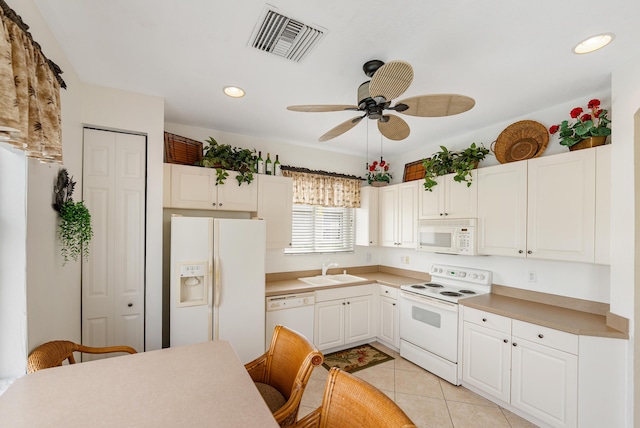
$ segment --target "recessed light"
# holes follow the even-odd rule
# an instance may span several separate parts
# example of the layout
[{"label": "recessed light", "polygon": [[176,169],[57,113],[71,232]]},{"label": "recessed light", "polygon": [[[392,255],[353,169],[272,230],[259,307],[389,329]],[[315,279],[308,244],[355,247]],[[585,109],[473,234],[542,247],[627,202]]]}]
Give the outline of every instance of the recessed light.
[{"label": "recessed light", "polygon": [[579,54],[591,53],[604,47],[610,43],[614,38],[614,33],[606,33],[591,37],[583,41],[577,45],[574,49],[574,53]]},{"label": "recessed light", "polygon": [[245,91],[241,88],[233,86],[227,86],[223,88],[224,93],[228,96],[235,98],[239,98],[244,96],[245,95]]}]

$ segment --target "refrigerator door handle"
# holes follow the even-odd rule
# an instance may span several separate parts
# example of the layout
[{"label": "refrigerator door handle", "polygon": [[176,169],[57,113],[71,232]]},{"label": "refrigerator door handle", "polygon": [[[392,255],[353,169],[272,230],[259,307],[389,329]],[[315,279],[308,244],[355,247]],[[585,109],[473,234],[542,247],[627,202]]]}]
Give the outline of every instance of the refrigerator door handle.
[{"label": "refrigerator door handle", "polygon": [[215,320],[209,324],[211,326],[213,323],[213,335],[212,340],[219,340],[219,311],[221,295],[220,268],[220,257],[216,254],[214,258],[214,286],[213,284],[214,292],[213,302],[214,314]]},{"label": "refrigerator door handle", "polygon": [[218,256],[216,256],[215,259],[215,266],[214,270],[215,270],[214,293],[215,293],[214,300],[214,305],[217,309],[220,305],[220,295],[221,291],[220,274],[221,276],[220,267],[220,260]]}]

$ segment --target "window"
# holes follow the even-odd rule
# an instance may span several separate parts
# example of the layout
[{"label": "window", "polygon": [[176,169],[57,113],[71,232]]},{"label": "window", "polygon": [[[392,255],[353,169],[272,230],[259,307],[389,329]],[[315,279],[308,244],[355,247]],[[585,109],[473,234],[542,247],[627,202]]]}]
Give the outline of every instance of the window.
[{"label": "window", "polygon": [[352,208],[346,208],[328,207],[294,204],[293,209],[292,234],[292,247],[285,249],[285,253],[290,254],[321,253],[352,252],[354,248],[354,214]]}]

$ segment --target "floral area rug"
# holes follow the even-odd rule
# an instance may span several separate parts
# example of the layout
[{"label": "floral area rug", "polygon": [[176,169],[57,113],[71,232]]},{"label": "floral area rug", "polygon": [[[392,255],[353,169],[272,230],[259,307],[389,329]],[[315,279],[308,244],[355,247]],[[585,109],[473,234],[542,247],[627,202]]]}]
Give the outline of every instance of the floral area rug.
[{"label": "floral area rug", "polygon": [[393,360],[394,358],[370,345],[366,344],[360,346],[324,355],[324,361],[323,366],[328,370],[332,367],[338,367],[343,370],[351,373],[388,361]]}]

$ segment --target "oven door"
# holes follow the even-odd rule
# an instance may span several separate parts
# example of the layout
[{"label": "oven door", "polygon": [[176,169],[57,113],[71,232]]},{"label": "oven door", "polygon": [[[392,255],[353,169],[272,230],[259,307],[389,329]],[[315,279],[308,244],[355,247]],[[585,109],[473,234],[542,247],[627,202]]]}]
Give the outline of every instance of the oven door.
[{"label": "oven door", "polygon": [[458,325],[458,304],[452,303],[414,294],[402,290],[400,298],[400,337],[404,340],[454,363],[457,363]]}]

